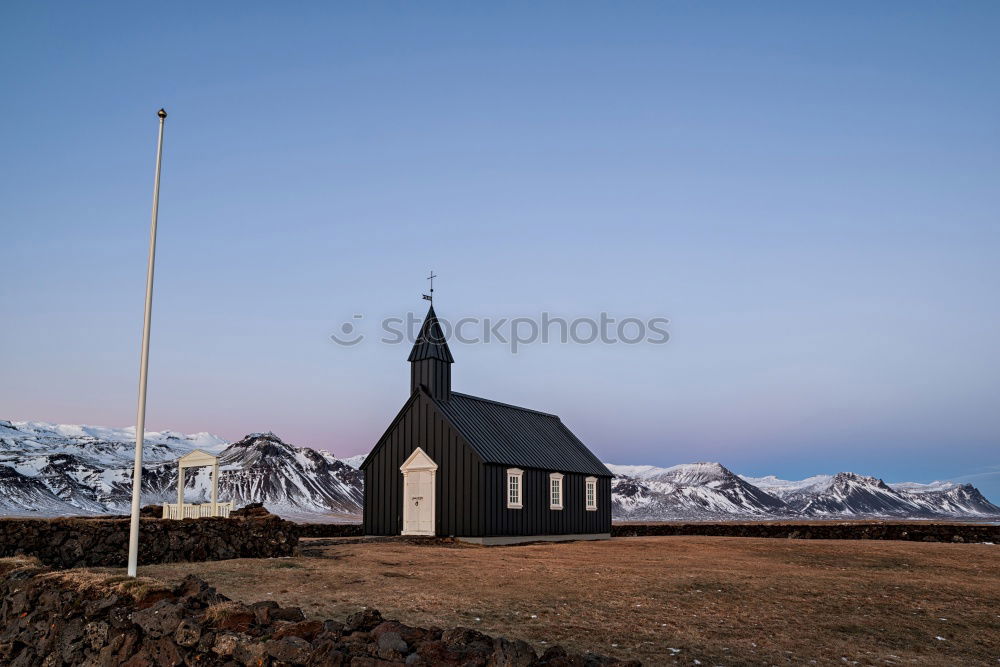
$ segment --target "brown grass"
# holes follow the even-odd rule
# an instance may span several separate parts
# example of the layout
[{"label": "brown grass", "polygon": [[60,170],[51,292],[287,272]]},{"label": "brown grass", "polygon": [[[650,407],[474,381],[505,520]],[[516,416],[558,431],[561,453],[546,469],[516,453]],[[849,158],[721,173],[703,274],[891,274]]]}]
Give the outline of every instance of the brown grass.
[{"label": "brown grass", "polygon": [[248,609],[243,603],[235,601],[226,601],[211,605],[205,611],[205,618],[210,621],[217,623],[224,621],[228,619],[235,614],[242,614],[247,613]]},{"label": "brown grass", "polygon": [[55,571],[40,575],[40,578],[49,578],[59,580],[61,587],[83,593],[93,593],[97,595],[112,593],[129,597],[138,602],[142,602],[152,597],[168,597],[171,592],[171,587],[162,581],[146,576],[133,578],[122,575],[82,570],[66,570],[64,571]]},{"label": "brown grass", "polygon": [[44,567],[36,557],[32,556],[19,555],[0,558],[0,576],[4,576],[16,570],[35,569],[40,569]]},{"label": "brown grass", "polygon": [[94,571],[88,570],[49,570],[34,556],[13,556],[0,559],[0,576],[5,576],[17,570],[31,570],[41,580],[50,579],[58,581],[61,588],[84,593],[106,594],[111,593],[128,596],[140,603],[151,596],[162,596],[171,592],[170,586],[163,581],[146,576],[134,578],[128,577],[113,570]]},{"label": "brown grass", "polygon": [[498,548],[455,548],[396,543],[340,544],[320,550],[324,557],[160,565],[143,568],[143,574],[175,582],[195,570],[228,596],[248,602],[265,599],[300,607],[313,618],[340,618],[367,605],[415,626],[467,625],[489,633],[526,639],[542,650],[550,643],[658,664],[673,662],[715,664],[1000,664],[1000,547],[975,544],[940,544],[884,541],[800,540],[700,537],[659,537]]}]

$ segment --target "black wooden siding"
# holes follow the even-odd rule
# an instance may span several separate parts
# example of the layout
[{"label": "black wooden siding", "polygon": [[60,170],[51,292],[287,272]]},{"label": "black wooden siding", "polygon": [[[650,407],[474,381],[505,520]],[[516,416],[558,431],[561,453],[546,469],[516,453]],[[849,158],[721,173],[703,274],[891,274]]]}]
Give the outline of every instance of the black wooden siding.
[{"label": "black wooden siding", "polygon": [[[608,533],[611,525],[611,478],[604,476],[597,476],[598,511],[587,511],[585,505],[585,474],[524,468],[522,510],[507,509],[506,471],[510,466],[484,464],[475,452],[439,412],[431,400],[425,394],[419,393],[410,400],[364,464],[365,481],[364,530],[367,535],[397,535],[402,531],[403,478],[399,468],[418,445],[438,464],[435,493],[436,511],[436,534],[442,536],[495,536]],[[549,472],[563,472],[564,510],[549,509]]]},{"label": "black wooden siding", "polygon": [[611,528],[611,477],[597,477],[597,511],[586,511],[585,482],[588,475],[573,473],[563,473],[563,510],[552,510],[549,505],[550,473],[559,471],[523,469],[522,509],[507,509],[507,466],[485,465],[486,473],[485,492],[486,500],[486,536],[497,536],[609,533]]},{"label": "black wooden siding", "polygon": [[383,436],[364,465],[365,480],[364,529],[367,535],[398,535],[402,530],[403,478],[399,468],[417,447],[421,447],[438,466],[435,480],[436,530],[437,535],[482,535],[484,530],[484,515],[481,491],[483,483],[483,467],[478,457],[451,426],[444,420],[428,397],[421,393],[411,399],[389,431]]},{"label": "black wooden siding", "polygon": [[450,364],[434,359],[426,359],[418,361],[411,362],[411,393],[422,386],[435,398],[446,402],[450,398],[451,375],[451,368]]}]

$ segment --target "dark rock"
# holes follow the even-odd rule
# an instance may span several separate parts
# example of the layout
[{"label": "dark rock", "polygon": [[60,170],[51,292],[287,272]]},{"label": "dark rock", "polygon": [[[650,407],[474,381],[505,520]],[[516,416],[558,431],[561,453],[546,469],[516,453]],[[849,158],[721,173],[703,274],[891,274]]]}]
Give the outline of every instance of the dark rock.
[{"label": "dark rock", "polygon": [[497,667],[526,667],[535,663],[537,656],[533,648],[523,640],[511,640],[501,637],[494,641],[494,651],[490,658],[489,665]]},{"label": "dark rock", "polygon": [[277,607],[271,610],[270,615],[272,619],[283,621],[296,622],[304,620],[305,616],[301,609],[297,607],[289,607],[285,608]]},{"label": "dark rock", "polygon": [[280,626],[272,635],[272,639],[281,639],[285,637],[299,637],[312,642],[324,629],[324,623],[317,620],[310,621],[301,621]]},{"label": "dark rock", "polygon": [[114,654],[123,659],[135,653],[136,649],[140,642],[140,637],[138,631],[132,630],[116,637],[109,642],[109,647],[114,648]]},{"label": "dark rock", "polygon": [[346,635],[342,637],[341,642],[352,652],[358,654],[364,654],[368,653],[368,646],[372,639],[371,633],[362,631],[358,631]]},{"label": "dark rock", "polygon": [[238,602],[228,602],[209,608],[207,616],[214,620],[215,627],[220,630],[226,630],[236,633],[247,632],[253,625],[256,619],[255,611],[246,605]]},{"label": "dark rock", "polygon": [[245,665],[261,665],[266,664],[268,655],[264,643],[257,640],[246,635],[238,635],[233,657],[238,663]]},{"label": "dark rock", "polygon": [[371,631],[383,621],[381,614],[377,609],[366,609],[348,616],[344,631],[348,633],[360,630],[367,631]]},{"label": "dark rock", "polygon": [[178,598],[184,598],[188,600],[188,605],[191,602],[196,602],[205,607],[229,600],[226,597],[220,594],[204,580],[194,575],[187,575],[183,581],[175,588],[174,593]]},{"label": "dark rock", "polygon": [[215,633],[208,631],[203,631],[201,636],[194,650],[199,653],[207,653],[211,651],[213,646],[215,645],[216,637]]},{"label": "dark rock", "polygon": [[140,517],[146,518],[161,519],[163,515],[163,509],[162,505],[151,504],[143,507],[140,510]]},{"label": "dark rock", "polygon": [[385,659],[399,659],[401,656],[409,651],[409,646],[402,638],[398,632],[384,632],[378,636],[376,643],[379,656]]},{"label": "dark rock", "polygon": [[299,637],[291,636],[268,641],[264,644],[267,654],[279,661],[289,663],[306,663],[308,660],[312,651],[312,645],[307,641]]},{"label": "dark rock", "polygon": [[41,663],[41,662],[35,652],[29,647],[25,647],[10,664],[10,667],[32,667]]},{"label": "dark rock", "polygon": [[109,645],[102,648],[94,659],[94,663],[99,667],[114,667],[122,662],[124,662],[116,657],[116,649]]},{"label": "dark rock", "polygon": [[147,635],[152,638],[157,638],[172,634],[178,626],[182,617],[182,609],[180,605],[165,599],[147,608],[132,614],[132,622],[139,627]]},{"label": "dark rock", "polygon": [[178,645],[185,647],[192,647],[198,644],[201,637],[202,631],[201,626],[194,621],[186,618],[181,620],[174,634],[174,639]]},{"label": "dark rock", "polygon": [[343,647],[340,643],[330,639],[320,639],[315,645],[312,653],[309,658],[308,664],[333,667],[350,663],[350,657]]},{"label": "dark rock", "polygon": [[173,667],[183,664],[183,659],[176,645],[169,637],[160,637],[162,638],[147,643],[146,646],[153,663],[159,667]]},{"label": "dark rock", "polygon": [[388,661],[378,658],[363,656],[361,657],[353,657],[350,663],[351,667],[388,667],[401,664],[399,661]]},{"label": "dark rock", "polygon": [[251,503],[243,507],[236,509],[230,512],[230,517],[270,517],[275,516],[266,509],[262,503]]},{"label": "dark rock", "polygon": [[457,627],[445,631],[442,635],[442,639],[451,649],[484,654],[488,654],[492,652],[493,648],[493,639],[473,629],[462,627]]},{"label": "dark rock", "polygon": [[452,665],[461,664],[463,659],[463,655],[453,650],[442,640],[428,640],[418,644],[415,648],[416,653],[430,664],[435,665]]},{"label": "dark rock", "polygon": [[396,632],[406,643],[413,644],[426,638],[428,634],[426,630],[405,625],[396,621],[385,621],[377,626],[372,630],[372,634],[377,640],[383,633],[390,632]]},{"label": "dark rock", "polygon": [[132,623],[131,615],[133,610],[130,607],[124,606],[113,607],[108,614],[108,618],[111,625],[117,629],[122,629],[131,627]]},{"label": "dark rock", "polygon": [[343,622],[332,620],[327,620],[323,622],[324,627],[323,632],[328,635],[331,635],[337,638],[343,635],[345,629],[345,625]]},{"label": "dark rock", "polygon": [[257,624],[262,625],[268,625],[272,623],[271,611],[280,607],[275,601],[260,601],[250,605],[254,612]]},{"label": "dark rock", "polygon": [[93,621],[84,626],[84,635],[87,643],[92,650],[98,651],[107,643],[110,628],[109,624],[103,621]]},{"label": "dark rock", "polygon": [[224,657],[228,657],[234,654],[239,639],[236,634],[228,633],[218,634],[211,650],[218,655]]},{"label": "dark rock", "polygon": [[82,653],[84,642],[84,633],[82,620],[78,618],[71,618],[66,620],[57,619],[57,624],[53,627],[55,641],[50,655],[61,654],[63,661],[73,665],[78,653]]},{"label": "dark rock", "polygon": [[544,663],[550,662],[558,658],[565,658],[567,654],[566,650],[560,645],[552,645],[544,651],[540,659]]},{"label": "dark rock", "polygon": [[84,607],[84,614],[86,618],[93,618],[97,616],[102,615],[110,608],[114,606],[118,601],[118,595],[109,595],[109,596],[87,602]]}]

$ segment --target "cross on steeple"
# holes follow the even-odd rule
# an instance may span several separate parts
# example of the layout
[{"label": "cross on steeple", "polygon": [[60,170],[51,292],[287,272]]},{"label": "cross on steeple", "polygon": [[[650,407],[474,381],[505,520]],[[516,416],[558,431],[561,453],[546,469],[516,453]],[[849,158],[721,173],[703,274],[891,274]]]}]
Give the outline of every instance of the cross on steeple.
[{"label": "cross on steeple", "polygon": [[433,302],[433,291],[434,293],[433,284],[433,278],[438,277],[432,270],[427,278],[430,282],[430,294],[426,294],[422,295],[424,299]]}]

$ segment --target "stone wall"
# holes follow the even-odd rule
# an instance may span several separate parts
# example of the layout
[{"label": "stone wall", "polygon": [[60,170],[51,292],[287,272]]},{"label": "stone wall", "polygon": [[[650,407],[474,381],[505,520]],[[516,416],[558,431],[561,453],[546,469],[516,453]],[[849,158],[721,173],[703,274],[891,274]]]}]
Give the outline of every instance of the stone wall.
[{"label": "stone wall", "polygon": [[[992,542],[1000,544],[1000,525],[949,523],[870,521],[847,522],[815,521],[811,522],[713,522],[613,523],[611,537],[696,535],[709,536],[786,538],[805,539],[868,539],[955,542]],[[322,538],[359,537],[364,534],[361,524],[328,524],[306,523],[297,525],[299,537]]]},{"label": "stone wall", "polygon": [[283,608],[271,601],[248,604],[230,601],[193,575],[172,589],[153,579],[114,578],[83,572],[53,572],[32,559],[0,559],[0,664],[13,665],[182,665],[389,665],[468,665],[582,667],[616,663],[611,659],[593,655],[569,655],[559,647],[550,648],[540,657],[526,642],[492,637],[461,627],[447,630],[418,628],[382,618],[378,611],[368,609],[340,621],[307,620],[299,608]]},{"label": "stone wall", "polygon": [[364,535],[363,526],[359,523],[303,523],[297,525],[297,530],[300,537],[307,538],[328,538],[351,537],[360,537]]},{"label": "stone wall", "polygon": [[[294,523],[271,516],[259,518],[206,518],[175,521],[147,518],[140,519],[139,564],[185,561],[200,561],[247,557],[279,557],[295,555],[298,543],[298,534]],[[43,564],[63,568],[90,566],[124,567],[127,563],[129,520],[125,518],[92,518],[24,519],[0,518],[0,557],[22,554],[36,556]]]},{"label": "stone wall", "polygon": [[809,539],[843,539],[902,540],[936,542],[987,542],[1000,543],[1000,525],[905,522],[826,522],[794,523],[763,522],[751,523],[696,523],[685,523],[613,524],[612,537],[698,535],[705,536],[751,537]]}]

